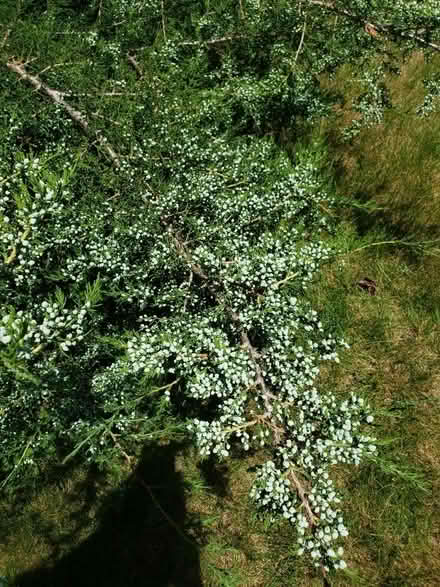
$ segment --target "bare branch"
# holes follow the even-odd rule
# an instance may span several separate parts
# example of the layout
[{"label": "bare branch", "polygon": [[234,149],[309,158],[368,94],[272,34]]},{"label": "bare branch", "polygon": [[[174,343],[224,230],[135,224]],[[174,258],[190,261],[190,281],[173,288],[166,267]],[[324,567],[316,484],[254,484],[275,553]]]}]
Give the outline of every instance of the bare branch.
[{"label": "bare branch", "polygon": [[164,0],[161,0],[161,9],[162,23],[162,27],[164,39],[165,42],[167,42],[166,28],[165,23],[165,15],[164,4]]},{"label": "bare branch", "polygon": [[288,474],[288,479],[292,484],[295,488],[302,502],[309,525],[312,528],[317,525],[319,519],[315,515],[312,510],[308,499],[306,495],[305,489],[299,479],[296,475],[293,469],[291,468]]},{"label": "bare branch", "polygon": [[303,46],[306,28],[306,18],[305,18],[301,37],[300,41],[294,60],[294,64],[296,64],[298,58]]},{"label": "bare branch", "polygon": [[[259,362],[260,355],[251,342],[246,331],[241,331],[240,335],[243,347],[246,349],[254,364],[256,375],[255,385],[260,387],[265,405],[266,414],[265,415],[267,423],[273,431],[276,444],[279,444],[282,438],[283,431],[275,422],[271,416],[273,411],[271,402],[277,399],[267,388]],[[185,246],[174,233],[168,225],[167,229],[175,245],[177,251],[180,256],[188,262],[192,272],[200,277],[206,282],[208,291],[219,301],[223,301],[219,289],[219,284],[209,279],[200,266],[192,261],[190,253],[186,250]],[[226,307],[227,312],[234,323],[241,326],[241,321],[238,315],[232,310]]]},{"label": "bare branch", "polygon": [[[306,491],[302,483],[297,476],[291,467],[287,476],[288,479],[294,487],[302,503],[309,526],[310,530],[317,526],[319,522],[319,518],[313,513],[310,503],[307,497]],[[327,571],[321,563],[320,568],[323,577],[324,587],[330,587],[327,577]]]},{"label": "bare branch", "polygon": [[122,126],[122,124],[121,123],[110,118],[106,117],[102,115],[97,112],[93,112],[92,114],[91,112],[91,116],[105,120],[109,121],[113,124],[118,126]]},{"label": "bare branch", "polygon": [[177,44],[183,46],[191,46],[210,45],[222,43],[231,41],[239,39],[247,38],[243,35],[228,35],[226,36],[212,39],[204,41],[203,40],[195,41],[183,41]]},{"label": "bare branch", "polygon": [[104,92],[95,94],[91,93],[78,93],[67,91],[69,92],[64,92],[58,91],[58,94],[63,97],[65,96],[72,97],[109,97],[132,96],[138,96],[139,94],[135,92],[118,92],[114,91],[110,92]]},{"label": "bare branch", "polygon": [[127,54],[127,58],[129,62],[138,74],[140,79],[141,78],[143,77],[143,73],[142,69],[139,65],[134,56]]},{"label": "bare branch", "polygon": [[[42,82],[39,78],[26,72],[24,64],[21,62],[11,61],[7,63],[7,67],[19,75],[24,80],[28,82],[38,91],[44,91],[54,102],[62,107],[77,124],[81,127],[85,134],[89,136],[93,134],[89,126],[89,124],[83,113],[75,109],[62,98],[63,94],[60,92],[51,88]],[[94,132],[100,146],[107,152],[111,159],[114,166],[120,168],[120,161],[118,156],[113,148],[101,134],[100,132]]]}]

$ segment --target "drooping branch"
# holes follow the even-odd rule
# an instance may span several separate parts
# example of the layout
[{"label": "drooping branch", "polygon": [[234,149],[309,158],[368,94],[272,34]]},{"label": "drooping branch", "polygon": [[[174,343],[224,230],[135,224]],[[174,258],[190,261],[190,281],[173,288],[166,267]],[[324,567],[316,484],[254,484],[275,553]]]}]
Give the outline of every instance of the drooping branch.
[{"label": "drooping branch", "polygon": [[75,109],[63,99],[63,93],[51,88],[42,82],[39,77],[28,73],[25,68],[25,64],[20,61],[9,61],[6,65],[11,70],[18,74],[24,80],[28,82],[38,91],[42,91],[48,96],[57,104],[61,106],[68,114],[82,129],[85,134],[89,136],[95,134],[97,140],[101,147],[107,152],[111,159],[113,164],[116,168],[120,168],[120,159],[116,152],[98,130],[93,133],[86,118],[83,113]]},{"label": "drooping branch", "polygon": [[381,33],[390,36],[394,35],[406,39],[414,41],[424,46],[440,52],[440,45],[431,42],[416,34],[403,31],[394,30],[390,30],[389,25],[373,22],[369,19],[365,19],[354,13],[338,6],[333,3],[320,0],[307,0],[309,5],[318,6],[337,14],[345,16],[363,25],[369,34],[375,36],[375,33]]},{"label": "drooping branch", "polygon": [[[272,416],[273,411],[271,402],[276,401],[277,397],[269,391],[264,380],[263,371],[259,363],[260,355],[251,342],[247,333],[245,330],[241,330],[240,335],[243,348],[247,351],[254,365],[256,376],[255,383],[261,390],[265,406],[265,414],[255,418],[244,427],[253,425],[257,423],[264,423],[273,431],[275,444],[279,446],[285,434],[284,429],[277,424]],[[208,290],[218,302],[223,302],[221,288],[219,283],[210,279],[199,265],[192,260],[191,253],[169,225],[164,224],[166,229],[172,240],[178,255],[188,263],[192,272],[204,281]],[[307,496],[307,492],[302,483],[291,467],[290,469],[287,478],[299,497],[303,506],[310,529],[312,529],[317,525],[319,520],[313,511]],[[232,322],[240,326],[240,317],[231,309],[226,306],[226,310]],[[326,580],[326,571],[322,566],[324,580]]]},{"label": "drooping branch", "polygon": [[[240,334],[242,345],[248,353],[254,365],[257,377],[255,383],[261,390],[266,409],[266,417],[270,417],[272,410],[270,400],[275,400],[276,398],[267,388],[262,374],[262,370],[258,362],[259,357],[259,353],[252,344],[246,331],[242,330]],[[218,301],[222,301],[220,289],[220,284],[209,279],[200,266],[192,261],[191,256],[185,246],[168,225],[167,229],[173,241],[178,253],[189,265],[193,273],[199,276],[206,284],[208,290]],[[238,315],[232,309],[225,307],[232,322],[240,326],[241,321]],[[278,426],[272,424],[271,428],[273,429],[275,440],[278,445],[281,440],[282,432]]]},{"label": "drooping branch", "polygon": [[[440,45],[427,40],[418,34],[414,33],[396,30],[392,30],[388,24],[374,22],[370,19],[363,18],[357,14],[346,9],[340,7],[331,2],[327,2],[323,0],[305,0],[309,6],[316,6],[330,11],[336,14],[347,17],[363,26],[366,32],[371,36],[376,37],[380,33],[390,37],[394,35],[404,39],[411,40],[425,47],[428,47],[436,51],[440,52]],[[191,46],[214,45],[246,38],[246,36],[239,34],[231,34],[223,37],[215,38],[204,41],[200,40],[194,41],[183,41],[178,43],[179,46]],[[304,25],[298,51],[295,61],[297,60],[298,54],[301,50],[304,41],[305,25]]]},{"label": "drooping branch", "polygon": [[[289,481],[295,488],[300,499],[305,512],[305,515],[310,528],[312,529],[316,527],[319,523],[319,519],[313,512],[304,487],[302,483],[291,466],[288,473],[287,478]],[[324,587],[330,587],[327,577],[327,571],[321,563],[320,568],[323,577]]]},{"label": "drooping branch", "polygon": [[[397,36],[403,39],[411,40],[425,47],[428,47],[436,51],[440,52],[440,45],[427,40],[418,34],[409,32],[395,30],[391,30],[389,25],[372,21],[372,20],[363,18],[357,14],[328,2],[321,0],[305,0],[309,5],[316,6],[330,11],[339,15],[345,16],[358,23],[363,26],[366,32],[371,36],[376,37],[380,33],[387,36]],[[213,45],[246,38],[244,35],[237,34],[233,34],[204,41],[185,41],[177,43],[180,46],[190,46]],[[304,39],[305,25],[304,26],[299,48],[302,48]]]}]

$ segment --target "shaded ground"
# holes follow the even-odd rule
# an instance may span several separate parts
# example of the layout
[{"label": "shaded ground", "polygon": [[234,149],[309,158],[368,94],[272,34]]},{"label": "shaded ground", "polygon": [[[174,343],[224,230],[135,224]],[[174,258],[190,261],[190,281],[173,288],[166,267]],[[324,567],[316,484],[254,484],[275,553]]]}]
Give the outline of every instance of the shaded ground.
[{"label": "shaded ground", "polygon": [[[53,564],[50,558],[39,567],[16,577],[16,584],[22,587],[83,587],[104,585],[108,587],[139,587],[143,586],[160,587],[201,587],[198,550],[196,544],[185,534],[186,513],[181,474],[175,470],[175,446],[146,451],[139,465],[124,488],[110,493],[101,501],[96,516],[97,528],[89,537]],[[78,531],[81,524],[90,524],[89,503],[84,503],[83,509],[75,513]],[[60,539],[58,534],[58,544],[53,542],[52,557],[71,543],[75,543],[75,536],[69,535]],[[50,540],[47,522],[38,529]],[[93,478],[85,481],[93,494]]]}]

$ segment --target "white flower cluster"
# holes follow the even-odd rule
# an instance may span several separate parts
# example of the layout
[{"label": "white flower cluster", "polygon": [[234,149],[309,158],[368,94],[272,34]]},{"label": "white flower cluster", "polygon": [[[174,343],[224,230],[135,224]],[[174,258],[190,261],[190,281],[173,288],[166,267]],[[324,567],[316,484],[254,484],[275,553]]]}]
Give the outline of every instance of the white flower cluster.
[{"label": "white flower cluster", "polygon": [[297,530],[298,555],[308,553],[314,562],[315,566],[323,566],[327,572],[331,569],[345,568],[346,564],[342,558],[343,548],[336,543],[348,535],[348,531],[344,524],[340,510],[333,509],[333,504],[337,505],[342,501],[337,495],[327,472],[322,468],[318,469],[315,475],[316,479],[312,488],[305,496],[308,504],[305,508],[291,479],[293,473],[282,468],[278,468],[273,461],[266,461],[258,470],[250,495],[263,515],[268,515],[272,522],[276,522],[279,518],[283,518],[294,524]]},{"label": "white flower cluster", "polygon": [[141,11],[150,17],[152,17],[160,15],[161,7],[160,0],[119,0],[113,3],[114,7],[115,15],[120,19],[134,18],[139,20]]}]

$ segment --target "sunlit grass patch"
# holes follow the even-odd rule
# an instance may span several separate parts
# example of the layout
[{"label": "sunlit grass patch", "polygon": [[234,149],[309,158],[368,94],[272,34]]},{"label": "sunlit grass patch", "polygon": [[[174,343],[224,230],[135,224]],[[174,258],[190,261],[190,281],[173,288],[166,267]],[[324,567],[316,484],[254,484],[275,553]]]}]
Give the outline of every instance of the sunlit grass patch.
[{"label": "sunlit grass patch", "polygon": [[[438,387],[440,368],[438,360],[440,331],[436,317],[437,281],[440,260],[431,256],[417,264],[408,265],[404,251],[388,248],[381,250],[373,247],[347,257],[345,266],[339,270],[329,269],[315,292],[324,312],[330,319],[334,314],[332,301],[344,296],[346,307],[343,317],[347,340],[352,346],[341,358],[341,364],[321,371],[321,385],[330,386],[342,395],[352,391],[359,393],[374,405],[377,411],[376,423],[379,446],[378,458],[358,469],[358,473],[350,477],[341,470],[337,474],[340,490],[346,494],[350,516],[350,535],[347,558],[367,585],[435,585],[440,571],[440,563],[436,546],[440,529],[440,517],[434,501],[440,485],[440,431],[438,426],[440,407]],[[377,296],[371,296],[356,287],[357,280],[365,275],[377,280]],[[329,299],[322,291],[325,287],[334,289]],[[354,577],[338,584],[356,584]],[[335,302],[336,314],[340,311],[341,302]]]},{"label": "sunlit grass patch", "polygon": [[361,231],[374,230],[378,226],[385,228],[388,234],[396,237],[409,236],[421,239],[440,238],[440,177],[439,172],[440,146],[440,117],[434,114],[424,118],[414,115],[423,97],[423,79],[438,70],[439,59],[436,55],[429,63],[425,63],[421,54],[416,53],[402,66],[401,75],[397,77],[389,76],[391,101],[396,108],[385,112],[383,123],[363,130],[351,144],[340,144],[341,131],[356,115],[350,109],[350,101],[356,97],[357,85],[351,82],[351,73],[348,67],[342,68],[332,82],[325,82],[332,91],[344,90],[345,106],[341,109],[338,122],[324,121],[320,129],[336,148],[335,153],[338,188],[346,195],[361,203],[374,202],[381,209],[369,216],[361,212],[357,213],[357,221]]}]

